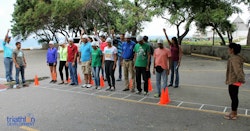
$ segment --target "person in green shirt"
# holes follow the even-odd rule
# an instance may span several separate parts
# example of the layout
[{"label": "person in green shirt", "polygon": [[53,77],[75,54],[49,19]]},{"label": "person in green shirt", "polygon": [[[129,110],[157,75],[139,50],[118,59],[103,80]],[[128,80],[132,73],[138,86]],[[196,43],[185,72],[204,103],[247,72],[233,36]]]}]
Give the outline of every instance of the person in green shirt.
[{"label": "person in green shirt", "polygon": [[149,70],[150,54],[150,46],[143,41],[143,37],[139,35],[139,36],[136,37],[136,39],[138,43],[135,45],[134,50],[135,54],[134,59],[135,63],[136,77],[137,88],[138,92],[135,94],[141,94],[142,91],[141,86],[141,75],[143,76],[144,84],[144,95],[147,95],[148,93],[148,86],[146,70],[147,71]]},{"label": "person in green shirt", "polygon": [[[59,72],[61,79],[62,82],[58,84],[63,84],[65,83],[68,84],[68,77],[69,75],[68,70],[68,66],[66,66],[67,56],[68,52],[67,54],[67,49],[66,42],[64,41],[60,41],[59,43],[59,47],[58,51],[59,55],[59,62],[60,60],[59,65]],[[63,72],[63,68],[65,68],[66,79],[64,83],[64,81]]]},{"label": "person in green shirt", "polygon": [[102,63],[101,64],[102,60],[102,52],[98,46],[99,45],[97,41],[93,41],[92,44],[91,56],[91,60],[92,72],[94,76],[95,86],[96,84],[96,89],[101,89],[100,86],[100,79],[99,74]]}]

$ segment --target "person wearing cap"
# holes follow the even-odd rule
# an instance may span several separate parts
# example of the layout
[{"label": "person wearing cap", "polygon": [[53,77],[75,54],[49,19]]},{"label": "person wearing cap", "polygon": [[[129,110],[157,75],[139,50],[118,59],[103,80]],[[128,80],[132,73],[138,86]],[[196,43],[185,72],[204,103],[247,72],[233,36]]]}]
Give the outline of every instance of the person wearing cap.
[{"label": "person wearing cap", "polygon": [[7,82],[15,81],[14,80],[12,76],[13,63],[12,56],[13,51],[14,47],[10,44],[11,38],[12,37],[8,36],[9,32],[9,30],[8,30],[6,35],[2,44],[4,55],[4,61],[5,71],[5,75]]},{"label": "person wearing cap", "polygon": [[121,66],[122,62],[121,54],[122,52],[122,45],[124,41],[124,34],[121,34],[120,37],[123,39],[119,39],[119,36],[117,37],[115,36],[114,31],[115,30],[111,30],[112,38],[114,39],[113,44],[113,45],[117,47],[118,53],[117,52],[118,57],[117,55],[118,59],[117,63],[118,65],[118,74],[119,72],[118,77],[119,78],[115,81],[121,81],[122,79],[122,64]]},{"label": "person wearing cap", "polygon": [[[103,67],[105,63],[105,68],[106,78],[108,82],[109,88],[106,90],[114,91],[115,89],[115,78],[114,74],[116,66],[117,58],[117,49],[116,47],[112,45],[112,40],[111,38],[107,38],[106,42],[109,44],[104,48],[103,55]],[[111,80],[110,78],[111,76]]]},{"label": "person wearing cap", "polygon": [[154,53],[154,49],[152,43],[151,44],[148,40],[148,36],[143,36],[143,41],[144,39],[145,44],[149,45],[150,49],[150,56],[149,69],[150,70],[146,71],[148,79],[151,78],[150,68],[151,66],[151,55],[152,57]]},{"label": "person wearing cap", "polygon": [[54,42],[53,41],[49,41],[49,47],[47,51],[47,65],[49,66],[52,80],[51,79],[50,83],[56,83],[57,81],[56,64],[57,66],[57,50],[54,46]]},{"label": "person wearing cap", "polygon": [[[108,45],[106,41],[106,35],[105,37],[104,33],[100,33],[100,37],[96,37],[98,38],[100,42],[100,47],[99,45],[101,52],[102,50],[102,54],[103,52],[105,47]],[[106,81],[105,76],[105,70],[103,66],[101,67],[101,71],[104,81]],[[95,34],[97,36],[98,36],[97,33],[98,35],[96,28],[94,28]]]},{"label": "person wearing cap", "polygon": [[82,64],[82,72],[84,75],[85,84],[82,85],[82,88],[86,88],[84,87],[90,88],[91,86],[90,81],[91,83],[91,48],[92,50],[91,44],[88,40],[88,36],[86,35],[81,34],[81,41],[79,53],[79,63]]},{"label": "person wearing cap", "polygon": [[69,38],[68,40],[69,44],[67,48],[67,59],[66,66],[68,66],[70,73],[71,82],[70,85],[78,85],[77,76],[77,63],[78,47],[74,44],[73,39],[74,38]]},{"label": "person wearing cap", "polygon": [[129,91],[129,73],[132,80],[133,80],[133,84],[131,88],[131,92],[134,92],[134,84],[135,86],[134,77],[135,73],[134,72],[134,64],[133,60],[134,56],[134,52],[133,50],[136,44],[136,43],[131,40],[131,35],[127,33],[125,35],[125,40],[127,40],[123,43],[122,48],[122,54],[121,52],[122,59],[122,63],[124,72],[125,84],[125,89],[124,87],[123,91]]},{"label": "person wearing cap", "polygon": [[16,42],[16,49],[13,53],[13,62],[15,63],[16,71],[16,88],[20,88],[19,81],[19,71],[21,74],[22,83],[24,87],[27,86],[24,75],[24,73],[25,75],[24,70],[26,66],[26,62],[25,58],[24,53],[21,49],[21,44],[20,42]]},{"label": "person wearing cap", "polygon": [[[154,97],[160,97],[161,95],[161,89],[164,88],[164,89],[167,88],[167,83],[169,72],[169,66],[171,59],[171,51],[163,46],[163,40],[161,39],[160,38],[157,42],[158,46],[157,50],[156,48],[153,55],[154,59],[154,63],[153,61],[154,66],[153,70],[153,74],[156,74],[156,95],[155,93]],[[161,86],[161,80],[163,84]]]},{"label": "person wearing cap", "polygon": [[134,50],[135,54],[134,57],[136,74],[136,80],[137,88],[138,92],[135,94],[141,94],[142,91],[141,86],[141,76],[143,76],[143,80],[145,81],[144,86],[144,95],[147,95],[148,93],[148,86],[146,70],[147,71],[149,70],[150,54],[150,49],[149,45],[145,44],[142,36],[138,35],[136,38],[136,39],[138,43],[135,45]]},{"label": "person wearing cap", "polygon": [[170,68],[171,70],[170,84],[167,86],[170,87],[174,85],[174,88],[178,88],[179,86],[179,69],[182,57],[182,49],[178,42],[177,38],[175,37],[173,37],[171,41],[169,39],[166,32],[166,30],[164,27],[163,31],[170,47],[172,59],[171,58],[171,63],[172,63]]},{"label": "person wearing cap", "polygon": [[91,58],[91,62],[92,72],[94,76],[94,78],[96,89],[101,89],[100,86],[100,77],[99,75],[100,69],[102,65],[102,52],[98,47],[99,43],[97,41],[93,41],[92,43]]},{"label": "person wearing cap", "polygon": [[[65,41],[61,40],[60,42],[59,40],[59,47],[58,51],[59,57],[59,72],[61,79],[62,82],[58,84],[60,84],[68,83],[69,76],[68,69],[68,67],[66,66],[67,54],[67,47]],[[66,78],[64,83],[64,81],[63,67],[65,70]]]}]

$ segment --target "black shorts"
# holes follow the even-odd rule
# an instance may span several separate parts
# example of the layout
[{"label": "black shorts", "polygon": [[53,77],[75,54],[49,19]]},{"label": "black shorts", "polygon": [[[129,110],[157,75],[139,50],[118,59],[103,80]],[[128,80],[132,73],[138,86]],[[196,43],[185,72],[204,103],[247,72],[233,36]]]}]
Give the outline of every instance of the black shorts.
[{"label": "black shorts", "polygon": [[57,63],[54,65],[54,63],[48,63],[49,66],[55,66],[57,65]]}]

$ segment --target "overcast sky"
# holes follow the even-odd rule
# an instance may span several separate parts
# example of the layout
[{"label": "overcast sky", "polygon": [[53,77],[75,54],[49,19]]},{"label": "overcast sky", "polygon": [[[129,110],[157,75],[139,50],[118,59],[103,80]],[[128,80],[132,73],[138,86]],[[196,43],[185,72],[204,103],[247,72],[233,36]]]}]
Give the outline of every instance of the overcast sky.
[{"label": "overcast sky", "polygon": [[[170,26],[164,19],[154,17],[152,22],[148,23],[144,23],[144,29],[141,35],[158,36],[159,36],[163,35],[162,29],[163,27],[167,29],[167,32],[169,36],[175,36],[176,34],[176,29],[174,26]],[[12,15],[14,8],[14,4],[16,0],[0,0],[0,16],[1,20],[0,27],[0,39],[3,39],[6,33],[7,29],[10,29],[11,27],[11,22],[10,22],[12,19],[11,13]],[[249,16],[249,14],[247,10],[247,6],[246,6],[243,4],[239,5],[239,6],[243,11],[243,13],[239,14],[242,19],[246,22],[248,20]],[[191,30],[188,35],[188,36],[192,36],[196,30],[196,29],[193,25],[191,29]],[[231,18],[232,20],[236,18],[237,15],[233,15]]]}]

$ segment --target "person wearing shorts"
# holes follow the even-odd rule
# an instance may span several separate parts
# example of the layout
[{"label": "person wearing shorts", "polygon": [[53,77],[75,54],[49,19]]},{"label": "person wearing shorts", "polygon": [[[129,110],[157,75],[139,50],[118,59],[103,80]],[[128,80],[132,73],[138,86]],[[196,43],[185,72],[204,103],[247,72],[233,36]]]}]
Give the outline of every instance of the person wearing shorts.
[{"label": "person wearing shorts", "polygon": [[54,46],[54,42],[52,41],[49,42],[49,47],[47,51],[47,65],[49,66],[52,80],[51,79],[50,83],[56,83],[57,81],[56,64],[57,66],[57,50]]},{"label": "person wearing shorts", "polygon": [[82,34],[81,37],[81,43],[79,51],[79,63],[82,64],[82,72],[84,75],[85,84],[82,85],[82,88],[90,88],[91,86],[91,58],[91,51],[92,49],[91,44],[92,43],[88,42],[88,36]]}]

